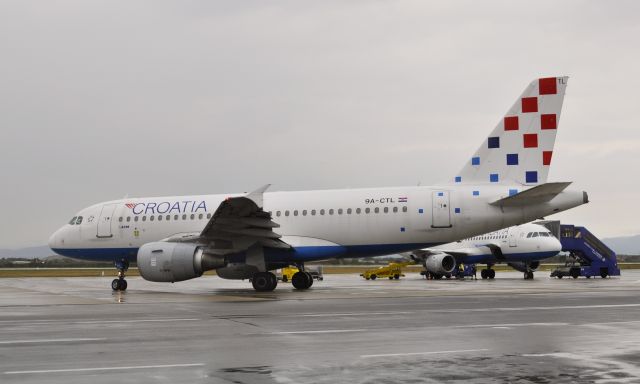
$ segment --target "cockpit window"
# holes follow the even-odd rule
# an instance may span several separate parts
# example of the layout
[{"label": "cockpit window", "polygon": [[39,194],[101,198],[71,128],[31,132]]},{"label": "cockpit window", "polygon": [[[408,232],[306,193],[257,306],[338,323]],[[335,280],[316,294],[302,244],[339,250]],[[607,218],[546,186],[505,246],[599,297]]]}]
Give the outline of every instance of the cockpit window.
[{"label": "cockpit window", "polygon": [[533,234],[534,233],[529,232],[526,237],[529,238],[531,238]]},{"label": "cockpit window", "polygon": [[533,232],[532,238],[533,237],[538,237],[538,232]]},{"label": "cockpit window", "polygon": [[73,225],[74,225],[77,218],[77,217],[74,216],[69,222],[68,224]]},{"label": "cockpit window", "polygon": [[78,216],[76,221],[76,225],[78,225],[82,223],[83,218],[82,216]]}]

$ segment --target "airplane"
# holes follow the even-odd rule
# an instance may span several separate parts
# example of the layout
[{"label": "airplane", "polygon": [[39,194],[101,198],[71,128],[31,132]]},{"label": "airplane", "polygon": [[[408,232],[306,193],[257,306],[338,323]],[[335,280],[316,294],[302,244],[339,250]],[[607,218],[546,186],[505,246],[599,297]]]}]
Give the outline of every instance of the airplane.
[{"label": "airplane", "polygon": [[273,291],[278,282],[273,270],[291,265],[297,266],[301,271],[292,278],[293,287],[302,290],[308,289],[314,280],[304,269],[305,262],[335,258],[380,256],[431,247],[530,221],[588,203],[588,197],[585,191],[567,189],[571,182],[546,182],[568,77],[551,77],[533,80],[459,172],[449,180],[433,186],[425,186],[286,192],[266,192],[269,184],[250,193],[186,196],[127,198],[99,203],[83,209],[49,238],[49,247],[58,254],[78,259],[114,261],[119,276],[110,283],[113,290],[127,290],[125,275],[130,263],[136,261],[141,277],[154,282],[177,282],[199,277],[207,270],[215,270],[219,277],[227,279],[249,279],[256,291]]},{"label": "airplane", "polygon": [[495,279],[495,270],[491,269],[494,264],[505,263],[518,271],[523,272],[525,279],[533,279],[535,271],[540,264],[540,260],[555,256],[563,249],[559,240],[545,227],[539,224],[528,223],[468,238],[447,244],[415,251],[408,253],[411,258],[422,263],[429,277],[436,279],[455,274],[456,268],[459,264],[486,264],[487,268],[481,270],[481,279]]}]

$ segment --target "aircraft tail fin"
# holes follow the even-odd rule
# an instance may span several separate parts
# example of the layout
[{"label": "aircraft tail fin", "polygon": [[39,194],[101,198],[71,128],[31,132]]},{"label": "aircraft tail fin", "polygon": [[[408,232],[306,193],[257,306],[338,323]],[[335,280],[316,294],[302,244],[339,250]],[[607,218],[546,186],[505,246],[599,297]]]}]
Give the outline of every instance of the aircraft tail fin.
[{"label": "aircraft tail fin", "polygon": [[454,179],[454,183],[468,183],[477,184],[481,183],[516,184],[531,186],[546,183],[548,175],[568,77],[564,76],[537,79],[531,82],[484,142]]}]

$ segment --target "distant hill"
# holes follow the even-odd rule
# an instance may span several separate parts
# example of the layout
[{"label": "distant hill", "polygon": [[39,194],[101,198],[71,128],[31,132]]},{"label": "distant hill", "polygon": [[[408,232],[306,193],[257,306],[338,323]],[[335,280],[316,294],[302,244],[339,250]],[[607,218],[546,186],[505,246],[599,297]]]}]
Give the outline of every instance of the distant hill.
[{"label": "distant hill", "polygon": [[630,255],[640,255],[640,235],[633,236],[621,237],[607,238],[602,240],[607,246],[614,250],[617,254]]},{"label": "distant hill", "polygon": [[47,246],[38,246],[36,247],[30,247],[18,249],[0,249],[0,258],[29,258],[27,259],[36,258],[44,258],[56,254]]}]

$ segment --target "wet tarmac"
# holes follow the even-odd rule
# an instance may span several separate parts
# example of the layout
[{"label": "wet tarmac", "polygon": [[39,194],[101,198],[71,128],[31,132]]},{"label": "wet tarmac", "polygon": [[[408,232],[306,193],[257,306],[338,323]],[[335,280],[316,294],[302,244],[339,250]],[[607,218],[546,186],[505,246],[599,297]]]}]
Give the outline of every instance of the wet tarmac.
[{"label": "wet tarmac", "polygon": [[540,271],[532,281],[524,281],[519,273],[500,272],[494,281],[427,281],[414,273],[399,281],[379,280],[367,282],[355,275],[328,275],[306,292],[295,291],[289,284],[280,284],[274,293],[255,293],[246,282],[207,277],[175,284],[152,283],[130,277],[127,293],[111,293],[108,278],[0,278],[0,383],[12,383],[334,383],[640,383],[640,271],[623,271],[623,278],[595,279],[552,279]]}]

